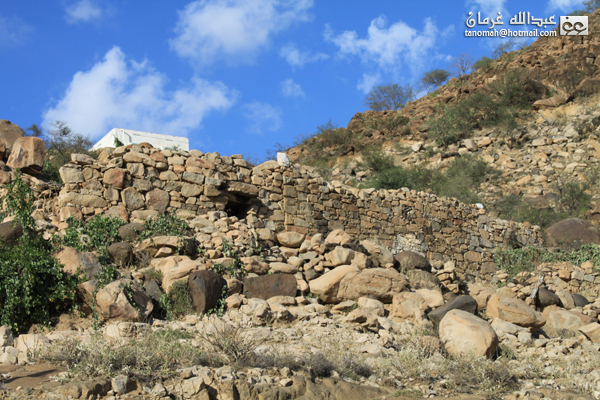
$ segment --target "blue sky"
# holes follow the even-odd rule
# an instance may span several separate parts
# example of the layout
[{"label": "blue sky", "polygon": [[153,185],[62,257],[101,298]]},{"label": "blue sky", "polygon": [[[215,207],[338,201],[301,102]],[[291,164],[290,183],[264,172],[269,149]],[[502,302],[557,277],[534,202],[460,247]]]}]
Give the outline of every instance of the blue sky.
[{"label": "blue sky", "polygon": [[5,0],[0,3],[0,78],[0,118],[9,120],[25,128],[36,122],[47,128],[52,121],[64,120],[76,131],[89,136],[96,141],[114,127],[185,136],[190,139],[190,148],[225,154],[243,154],[262,159],[274,143],[291,144],[295,136],[314,132],[317,126],[329,122],[345,126],[354,114],[365,110],[363,98],[373,85],[389,83],[415,84],[424,72],[437,68],[450,69],[451,58],[467,52],[475,59],[490,54],[500,39],[464,37],[465,21],[470,11],[492,17],[502,11],[505,21],[520,11],[528,11],[539,17],[559,16],[581,7],[581,1],[565,0],[526,1],[497,0],[439,1],[294,0],[203,0],[197,1],[119,0]]}]

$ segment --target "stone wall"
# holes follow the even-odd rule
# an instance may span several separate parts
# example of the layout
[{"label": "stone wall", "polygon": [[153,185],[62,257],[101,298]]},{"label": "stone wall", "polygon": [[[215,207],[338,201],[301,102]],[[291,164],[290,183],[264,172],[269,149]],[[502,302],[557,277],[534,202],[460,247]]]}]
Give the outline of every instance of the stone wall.
[{"label": "stone wall", "polygon": [[142,219],[169,209],[183,218],[189,219],[212,210],[225,210],[254,224],[257,229],[292,230],[308,234],[325,233],[340,228],[357,238],[375,240],[397,252],[408,249],[420,252],[432,260],[454,260],[461,280],[471,275],[489,279],[496,269],[492,261],[495,249],[507,245],[542,245],[541,233],[538,227],[490,218],[485,210],[450,199],[405,189],[393,190],[356,189],[337,182],[326,182],[309,166],[281,166],[274,160],[253,168],[240,155],[222,156],[216,153],[162,151],[141,145],[102,150],[97,161],[82,155],[72,155],[72,162],[59,170],[65,184],[59,195],[55,213],[62,222],[71,215],[88,218],[101,213],[127,219]]}]

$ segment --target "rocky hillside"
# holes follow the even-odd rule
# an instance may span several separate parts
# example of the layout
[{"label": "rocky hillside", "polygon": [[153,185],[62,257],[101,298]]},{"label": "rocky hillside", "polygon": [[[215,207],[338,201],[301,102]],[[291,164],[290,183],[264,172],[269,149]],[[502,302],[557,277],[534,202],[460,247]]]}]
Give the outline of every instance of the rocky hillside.
[{"label": "rocky hillside", "polygon": [[[500,171],[500,175],[476,185],[475,191],[486,208],[492,208],[501,196],[512,193],[537,207],[554,207],[558,195],[556,186],[572,175],[584,180],[584,172],[597,164],[599,157],[597,144],[600,115],[598,104],[600,87],[598,51],[600,47],[600,10],[589,16],[591,35],[584,37],[559,36],[539,39],[530,46],[504,55],[474,72],[461,78],[454,78],[434,92],[408,104],[401,111],[365,112],[356,114],[346,128],[325,130],[321,134],[301,139],[300,143],[286,151],[291,160],[316,166],[330,178],[354,185],[373,184],[368,180],[378,173],[369,162],[370,154],[381,149],[384,155],[392,157],[394,165],[409,168],[416,165],[443,171],[456,157],[466,153],[478,155],[491,166]],[[485,107],[500,109],[509,103],[512,111],[504,113],[486,110]],[[444,137],[439,126],[447,130],[458,129],[455,137]],[[470,120],[469,125],[452,124],[451,118]],[[523,104],[509,99],[517,94],[528,100]],[[597,213],[591,205],[589,216],[593,220]]]}]

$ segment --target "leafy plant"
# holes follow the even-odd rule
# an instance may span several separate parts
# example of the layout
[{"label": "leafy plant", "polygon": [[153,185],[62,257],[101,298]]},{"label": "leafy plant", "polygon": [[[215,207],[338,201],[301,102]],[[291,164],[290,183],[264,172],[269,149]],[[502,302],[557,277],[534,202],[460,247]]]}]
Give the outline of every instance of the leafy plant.
[{"label": "leafy plant", "polygon": [[413,88],[409,85],[402,86],[390,83],[390,84],[375,86],[367,95],[364,100],[364,104],[374,111],[391,110],[397,110],[405,106],[407,102],[414,100],[415,96],[414,95]]},{"label": "leafy plant", "polygon": [[482,56],[481,58],[474,63],[472,68],[477,71],[480,70],[484,70],[491,66],[493,64],[494,60],[486,56]]},{"label": "leafy plant", "polygon": [[167,319],[174,319],[186,315],[195,313],[195,310],[192,305],[193,303],[189,290],[189,286],[186,280],[181,280],[173,283],[167,295],[162,295],[159,300],[159,304],[166,313]]},{"label": "leafy plant", "polygon": [[23,227],[23,235],[14,246],[9,246],[4,243],[0,243],[0,324],[8,326],[16,332],[25,330],[34,323],[48,325],[51,313],[65,308],[75,303],[76,295],[77,276],[71,276],[63,272],[62,266],[52,255],[52,245],[43,239],[34,229],[34,221],[30,216],[33,205],[33,195],[30,188],[23,182],[21,174],[18,169],[12,184],[7,185],[7,193],[2,199],[3,208],[7,214],[15,217],[15,223],[20,222]]},{"label": "leafy plant", "polygon": [[362,152],[362,156],[364,161],[364,165],[371,170],[375,172],[380,172],[384,170],[389,169],[394,167],[393,156],[388,154],[384,153],[380,146],[374,146]]},{"label": "leafy plant", "polygon": [[86,252],[97,251],[100,262],[103,264],[109,263],[108,254],[108,246],[113,243],[121,240],[117,230],[127,223],[119,218],[105,217],[101,215],[97,215],[87,222],[81,221],[71,217],[67,218],[68,227],[62,240],[62,245],[73,247],[81,251]]},{"label": "leafy plant", "polygon": [[446,70],[440,69],[436,69],[429,71],[424,73],[424,74],[420,81],[420,86],[428,92],[428,93],[435,88],[436,88],[443,84],[450,76],[450,72]]},{"label": "leafy plant", "polygon": [[145,221],[143,229],[139,235],[140,240],[141,240],[155,236],[188,236],[192,231],[186,222],[174,214],[167,212],[156,217]]}]

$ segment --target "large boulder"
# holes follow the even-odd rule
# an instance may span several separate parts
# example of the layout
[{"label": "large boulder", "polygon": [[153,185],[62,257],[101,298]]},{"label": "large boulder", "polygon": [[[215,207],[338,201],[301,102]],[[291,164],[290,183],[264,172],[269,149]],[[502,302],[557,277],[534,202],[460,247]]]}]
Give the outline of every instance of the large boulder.
[{"label": "large boulder", "polygon": [[0,240],[5,244],[10,246],[14,246],[18,243],[18,239],[22,237],[23,233],[23,228],[21,223],[16,221],[8,221],[9,222],[0,223]]},{"label": "large boulder", "polygon": [[376,260],[379,266],[385,268],[393,268],[395,259],[391,252],[382,246],[367,240],[360,241],[360,243],[367,251],[372,258]]},{"label": "large boulder", "polygon": [[305,238],[304,234],[297,232],[289,231],[284,232],[277,233],[277,239],[279,243],[283,246],[293,248],[299,248]]},{"label": "large boulder", "polygon": [[340,282],[337,297],[339,301],[352,300],[356,300],[361,297],[367,297],[378,300],[384,303],[391,303],[395,294],[411,289],[406,276],[393,269],[380,268],[364,269],[360,274],[345,275]]},{"label": "large boulder", "polygon": [[84,277],[88,279],[93,279],[100,270],[101,265],[95,253],[91,252],[83,252],[71,247],[64,247],[61,251],[56,254],[55,257],[63,266],[63,271],[69,274],[74,274],[81,270]]},{"label": "large boulder", "polygon": [[351,278],[351,277],[360,273],[360,269],[358,267],[351,265],[344,265],[336,268],[316,279],[311,280],[309,283],[310,293],[318,296],[320,300],[326,303],[337,303],[342,301],[338,299],[338,291],[340,286],[340,282],[346,277]]},{"label": "large boulder", "polygon": [[472,297],[467,295],[463,295],[456,298],[443,306],[437,308],[430,312],[427,316],[432,323],[433,323],[435,327],[439,326],[441,321],[447,313],[453,310],[459,310],[467,312],[471,314],[476,315],[478,311],[478,304],[476,300]]},{"label": "large boulder", "polygon": [[337,246],[334,250],[326,254],[325,257],[326,261],[330,263],[334,267],[342,265],[350,265],[355,257],[355,253],[353,250],[339,246]]},{"label": "large boulder", "polygon": [[264,300],[277,296],[286,296],[295,297],[297,292],[297,283],[296,279],[293,275],[285,274],[272,274],[254,277],[248,277],[244,280],[243,285],[244,295],[248,298],[256,298]]},{"label": "large boulder", "polygon": [[7,161],[7,165],[16,169],[20,169],[24,172],[30,174],[39,174],[42,170],[46,153],[44,141],[42,139],[35,137],[22,137],[15,141],[12,147],[10,155]]},{"label": "large boulder", "polygon": [[110,257],[115,264],[120,267],[124,267],[130,265],[133,259],[133,249],[132,245],[128,242],[122,241],[124,242],[117,242],[110,245],[107,250]]},{"label": "large boulder", "polygon": [[390,317],[394,317],[402,319],[411,319],[416,317],[420,319],[421,316],[424,315],[428,308],[429,308],[427,303],[423,296],[418,293],[412,292],[397,293],[393,298],[392,309],[390,313]]},{"label": "large boulder", "polygon": [[577,247],[581,244],[600,244],[600,231],[589,222],[578,218],[570,218],[559,222],[551,226],[547,229],[547,247]]},{"label": "large boulder", "polygon": [[336,229],[332,231],[331,231],[325,239],[325,243],[328,244],[335,244],[343,246],[344,245],[351,242],[353,240],[352,239],[349,234],[347,234],[344,230],[340,229]]},{"label": "large boulder", "polygon": [[153,306],[152,299],[146,294],[144,290],[133,284],[131,280],[117,280],[100,289],[96,295],[96,303],[98,312],[105,318],[132,321],[143,321],[150,315],[153,310]]},{"label": "large boulder", "polygon": [[558,308],[547,313],[547,323],[545,329],[548,328],[554,334],[558,334],[566,330],[577,332],[580,327],[594,322],[592,318],[590,317],[575,311],[570,311]]},{"label": "large boulder", "polygon": [[492,318],[499,318],[505,321],[510,322],[516,325],[529,328],[535,330],[545,325],[546,321],[544,317],[539,313],[530,308],[524,301],[518,299],[505,297],[494,293],[489,299],[487,307],[487,315]]},{"label": "large boulder", "polygon": [[170,202],[170,197],[169,193],[163,190],[156,188],[146,193],[146,205],[148,209],[155,210],[161,213],[165,212]]},{"label": "large boulder", "polygon": [[491,358],[496,352],[498,344],[498,338],[494,330],[488,322],[468,312],[456,309],[448,312],[441,321],[439,325],[439,330],[440,338],[447,352],[454,356],[469,355],[484,356]]},{"label": "large boulder", "polygon": [[223,289],[227,287],[227,283],[223,277],[213,271],[207,270],[195,271],[188,276],[188,284],[194,307],[199,314],[203,314],[212,309],[216,306],[218,301],[223,296]]},{"label": "large boulder", "polygon": [[416,269],[423,270],[431,273],[431,266],[428,260],[424,257],[417,253],[410,251],[403,251],[395,255],[395,259],[399,264],[401,271],[408,271]]},{"label": "large boulder", "polygon": [[201,261],[192,260],[186,256],[172,256],[168,257],[155,259],[151,260],[151,266],[162,272],[163,276],[161,287],[168,294],[172,286],[177,281],[187,279],[192,272],[206,269],[206,267]]},{"label": "large boulder", "polygon": [[553,292],[544,287],[540,287],[536,295],[536,305],[541,308],[549,307],[553,305],[560,306],[561,302],[560,298]]},{"label": "large boulder", "polygon": [[[10,154],[12,148],[15,141],[23,137],[24,133],[22,129],[18,125],[14,124],[7,120],[2,119],[0,122],[0,147],[3,147],[5,149],[1,152],[6,155]],[[0,161],[2,160],[0,157]]]},{"label": "large boulder", "polygon": [[495,292],[491,289],[487,288],[483,286],[471,283],[467,283],[466,293],[472,297],[477,301],[478,310],[485,310],[487,307],[487,303],[489,299]]}]

